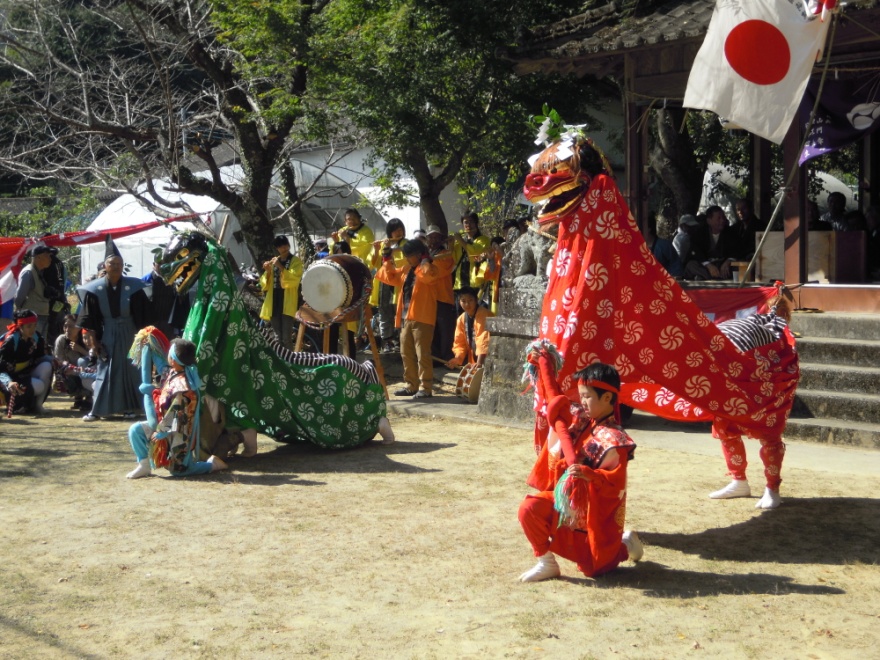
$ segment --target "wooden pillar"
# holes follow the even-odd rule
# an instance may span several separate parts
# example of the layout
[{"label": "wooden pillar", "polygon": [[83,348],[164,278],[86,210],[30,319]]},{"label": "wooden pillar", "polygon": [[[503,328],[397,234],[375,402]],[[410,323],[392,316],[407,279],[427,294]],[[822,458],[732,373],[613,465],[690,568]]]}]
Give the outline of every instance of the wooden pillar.
[{"label": "wooden pillar", "polygon": [[859,201],[861,210],[865,212],[872,206],[880,205],[880,139],[874,134],[869,134],[863,138],[862,147],[862,182],[867,184],[867,188],[860,187],[861,197]]},{"label": "wooden pillar", "polygon": [[775,191],[772,188],[771,143],[765,139],[751,134],[751,167],[752,171],[750,195],[755,215],[763,221],[768,223],[773,211],[773,203],[772,198]]},{"label": "wooden pillar", "polygon": [[[783,209],[784,227],[784,279],[787,284],[803,283],[807,281],[808,269],[808,248],[807,227],[808,223],[807,190],[807,168],[798,167],[797,172],[785,194]],[[800,122],[794,120],[783,142],[783,172],[787,180],[793,167],[797,167],[802,136],[802,127]]]},{"label": "wooden pillar", "polygon": [[648,207],[647,136],[647,126],[642,131],[642,114],[647,108],[640,107],[628,93],[634,88],[633,81],[635,70],[635,63],[631,54],[625,54],[625,62],[624,109],[626,141],[625,166],[626,170],[625,187],[623,194],[640,228],[647,217]]}]

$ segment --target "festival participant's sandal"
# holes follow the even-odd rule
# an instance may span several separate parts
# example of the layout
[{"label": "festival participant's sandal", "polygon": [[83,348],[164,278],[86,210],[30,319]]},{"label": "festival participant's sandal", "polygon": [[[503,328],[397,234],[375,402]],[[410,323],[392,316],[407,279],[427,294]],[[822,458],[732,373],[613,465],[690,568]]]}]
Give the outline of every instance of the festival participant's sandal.
[{"label": "festival participant's sandal", "polygon": [[713,492],[709,494],[709,498],[714,499],[728,499],[746,497],[751,497],[750,487],[747,480],[733,480],[730,484],[719,490]]}]

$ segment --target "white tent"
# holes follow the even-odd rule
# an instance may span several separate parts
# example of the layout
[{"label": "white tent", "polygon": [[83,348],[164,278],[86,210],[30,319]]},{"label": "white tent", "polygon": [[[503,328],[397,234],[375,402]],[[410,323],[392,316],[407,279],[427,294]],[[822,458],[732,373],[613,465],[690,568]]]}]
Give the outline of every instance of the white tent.
[{"label": "white tent", "polygon": [[[170,215],[182,215],[192,212],[199,215],[202,222],[217,235],[228,220],[223,242],[237,263],[253,265],[253,257],[241,237],[239,224],[235,216],[213,199],[201,196],[183,195],[169,191],[170,185],[166,182],[158,181],[153,184],[162,195],[170,200],[184,202],[189,208],[166,209]],[[176,222],[169,225],[115,240],[116,245],[123,257],[128,276],[140,277],[152,271],[153,250],[164,247],[170,239],[174,230],[182,230],[193,225],[189,222]],[[101,212],[87,229],[98,230],[136,225],[156,220],[157,216],[142,205],[133,194],[125,194],[116,199]],[[105,256],[105,245],[100,243],[80,247],[83,279],[93,275]]]},{"label": "white tent", "polygon": [[[294,160],[293,164],[298,186],[310,192],[302,205],[308,231],[315,238],[325,238],[335,229],[343,226],[344,210],[349,207],[358,207],[367,225],[379,236],[384,236],[385,219],[358,190],[335,175],[302,161]],[[237,264],[254,265],[254,259],[241,233],[241,227],[235,215],[211,197],[182,194],[174,191],[174,187],[168,180],[156,180],[153,185],[162,198],[175,205],[172,209],[164,207],[168,216],[177,216],[195,212],[216,236],[221,232],[224,222],[228,222],[223,242]],[[179,222],[115,241],[127,266],[127,274],[140,278],[152,270],[153,250],[166,245],[174,229],[184,229],[189,224]],[[87,229],[94,230],[130,226],[155,220],[157,216],[140,204],[134,195],[124,194],[101,212]],[[81,246],[83,279],[93,275],[104,258],[104,244]],[[221,167],[221,175],[226,183],[233,187],[244,177],[240,164]],[[272,188],[269,200],[269,212],[276,216],[283,211],[279,194]],[[279,219],[273,223],[277,232],[291,235],[289,219]],[[137,191],[146,195],[146,185],[142,184]],[[195,176],[209,177],[209,173],[199,173]]]},{"label": "white tent", "polygon": [[[713,205],[719,205],[724,209],[729,221],[734,224],[737,220],[734,210],[735,204],[739,197],[737,190],[742,187],[742,180],[727,167],[718,163],[710,163],[704,175],[702,194],[699,207],[700,212]],[[817,195],[816,200],[821,212],[827,211],[827,195],[832,192],[841,192],[846,198],[846,209],[858,208],[858,201],[852,189],[839,179],[825,172],[817,172],[816,174],[822,185],[822,192]],[[774,196],[772,200],[774,207],[778,198]]]}]

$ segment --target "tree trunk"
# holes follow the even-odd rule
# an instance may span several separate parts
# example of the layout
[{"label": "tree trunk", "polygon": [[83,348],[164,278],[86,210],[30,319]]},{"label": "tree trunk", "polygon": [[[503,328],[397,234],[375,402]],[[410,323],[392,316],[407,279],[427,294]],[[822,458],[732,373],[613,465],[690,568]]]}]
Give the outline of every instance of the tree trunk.
[{"label": "tree trunk", "polygon": [[444,233],[448,233],[448,222],[440,201],[440,194],[455,178],[461,169],[463,161],[463,152],[457,152],[450,154],[447,162],[443,169],[438,175],[434,176],[426,154],[417,147],[411,147],[404,156],[404,161],[416,179],[420,201],[420,208],[424,214],[427,225],[437,225]]},{"label": "tree trunk", "polygon": [[426,226],[435,225],[439,227],[444,233],[448,233],[448,225],[446,217],[439,198],[439,193],[432,190],[425,193],[420,193],[420,206],[425,218]]},{"label": "tree trunk", "polygon": [[695,160],[689,134],[686,129],[678,130],[683,123],[684,111],[678,108],[654,109],[655,119],[656,140],[649,158],[650,166],[659,179],[667,186],[672,196],[671,206],[664,210],[664,215],[674,220],[676,225],[679,217],[686,213],[696,213],[700,199],[702,187],[702,178],[694,166]]},{"label": "tree trunk", "polygon": [[308,232],[302,209],[301,201],[296,186],[295,171],[288,160],[282,166],[280,170],[281,186],[284,206],[290,208],[289,220],[292,233],[299,249],[299,256],[306,268],[315,260],[316,252],[314,245]]}]

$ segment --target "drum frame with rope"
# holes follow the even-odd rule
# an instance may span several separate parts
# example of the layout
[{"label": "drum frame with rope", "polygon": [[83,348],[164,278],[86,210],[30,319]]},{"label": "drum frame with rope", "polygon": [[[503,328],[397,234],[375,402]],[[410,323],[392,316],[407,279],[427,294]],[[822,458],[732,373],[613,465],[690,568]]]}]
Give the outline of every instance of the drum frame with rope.
[{"label": "drum frame with rope", "polygon": [[473,404],[478,402],[484,370],[483,366],[480,366],[476,363],[470,363],[462,367],[459,373],[455,388],[455,395]]},{"label": "drum frame with rope", "polygon": [[[303,303],[297,313],[297,318],[313,327],[322,327],[328,324],[356,319],[372,291],[372,275],[368,267],[355,256],[343,254],[327,256],[311,264],[305,271],[301,284]],[[315,281],[315,276],[331,276],[334,281]],[[345,318],[352,316],[352,311],[355,318]]]}]

